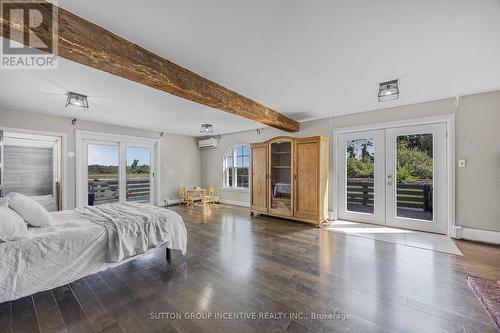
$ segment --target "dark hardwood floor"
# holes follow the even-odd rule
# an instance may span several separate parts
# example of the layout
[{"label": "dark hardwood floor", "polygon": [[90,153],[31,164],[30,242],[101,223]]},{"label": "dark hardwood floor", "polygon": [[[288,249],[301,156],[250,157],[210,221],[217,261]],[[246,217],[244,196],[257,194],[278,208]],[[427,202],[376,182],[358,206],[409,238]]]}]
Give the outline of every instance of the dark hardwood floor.
[{"label": "dark hardwood floor", "polygon": [[[500,248],[461,241],[456,242],[463,253],[462,257],[325,231],[302,224],[262,217],[251,218],[247,209],[222,205],[204,210],[200,207],[171,207],[183,216],[188,232],[188,254],[184,257],[174,250],[172,265],[166,264],[164,251],[159,251],[120,266],[82,279],[68,285],[0,305],[0,332],[263,332],[267,331],[312,332],[495,332],[494,324],[466,282],[467,274],[500,280]],[[189,320],[189,316],[240,315],[239,319],[196,318]],[[260,320],[243,315],[274,316],[270,319]],[[313,315],[333,315],[332,319],[314,319]]]}]

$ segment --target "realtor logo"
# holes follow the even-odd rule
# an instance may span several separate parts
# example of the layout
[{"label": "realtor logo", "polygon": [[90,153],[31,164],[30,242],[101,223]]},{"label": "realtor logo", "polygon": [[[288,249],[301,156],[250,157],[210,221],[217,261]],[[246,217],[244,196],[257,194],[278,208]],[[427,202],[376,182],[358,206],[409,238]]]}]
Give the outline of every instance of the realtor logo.
[{"label": "realtor logo", "polygon": [[0,47],[0,69],[57,69],[57,34],[58,28],[57,21],[58,17],[57,12],[57,6],[54,1],[48,2],[44,0],[0,0],[0,34],[3,38]]}]

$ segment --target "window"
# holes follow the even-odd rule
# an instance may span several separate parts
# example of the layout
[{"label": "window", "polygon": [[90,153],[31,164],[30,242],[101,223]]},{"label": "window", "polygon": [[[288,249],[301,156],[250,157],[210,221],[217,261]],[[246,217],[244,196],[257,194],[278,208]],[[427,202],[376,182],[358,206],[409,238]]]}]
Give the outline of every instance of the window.
[{"label": "window", "polygon": [[249,174],[250,152],[250,147],[247,145],[238,145],[233,147],[227,151],[224,157],[224,188],[237,188],[248,189],[249,185]]}]

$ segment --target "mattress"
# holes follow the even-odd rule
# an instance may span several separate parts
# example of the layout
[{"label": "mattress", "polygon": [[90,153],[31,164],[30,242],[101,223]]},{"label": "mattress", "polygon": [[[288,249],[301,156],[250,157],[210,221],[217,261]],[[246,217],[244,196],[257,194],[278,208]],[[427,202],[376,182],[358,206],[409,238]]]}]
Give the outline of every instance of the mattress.
[{"label": "mattress", "polygon": [[[4,243],[0,243],[0,303],[16,299],[46,290],[61,286],[81,278],[124,263],[136,257],[129,258],[117,263],[106,263],[106,251],[108,244],[108,239],[105,228],[80,216],[73,211],[63,211],[50,213],[55,222],[54,226],[46,228],[29,228],[27,235],[19,240]],[[165,209],[158,209],[158,211],[165,215],[171,226],[171,232],[164,241],[162,246],[186,252],[187,234],[182,218],[175,212]],[[146,254],[155,249],[150,249]]]}]

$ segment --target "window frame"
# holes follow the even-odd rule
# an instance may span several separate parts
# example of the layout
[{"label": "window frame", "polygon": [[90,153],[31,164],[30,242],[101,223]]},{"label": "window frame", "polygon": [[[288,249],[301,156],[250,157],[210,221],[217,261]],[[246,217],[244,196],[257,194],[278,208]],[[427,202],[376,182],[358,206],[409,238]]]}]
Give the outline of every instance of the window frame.
[{"label": "window frame", "polygon": [[[237,144],[232,146],[226,150],[223,156],[223,181],[222,179],[223,186],[223,190],[231,191],[235,191],[248,192],[250,184],[250,169],[251,149],[249,144]],[[238,175],[238,168],[247,168],[248,172],[248,187],[241,187],[237,185]],[[248,148],[248,155],[241,155],[242,158],[248,157],[248,165],[241,167],[237,167],[237,162],[238,154],[237,152],[239,147],[244,147]],[[227,157],[231,152],[234,166],[228,167],[227,162]],[[233,186],[229,185],[229,171],[231,169],[233,170],[232,175],[232,182]]]}]

